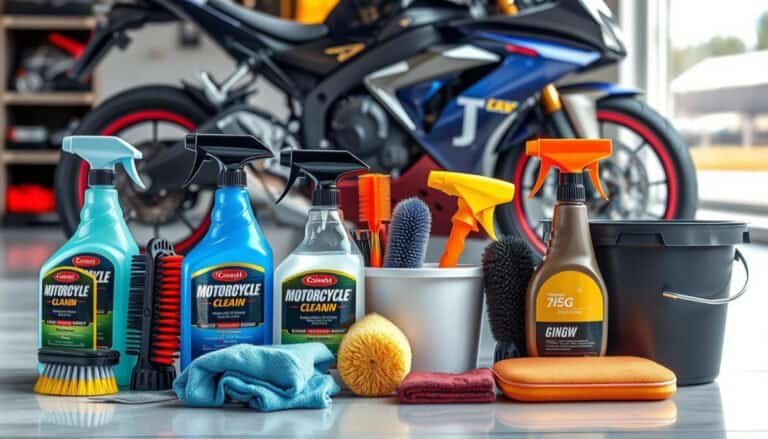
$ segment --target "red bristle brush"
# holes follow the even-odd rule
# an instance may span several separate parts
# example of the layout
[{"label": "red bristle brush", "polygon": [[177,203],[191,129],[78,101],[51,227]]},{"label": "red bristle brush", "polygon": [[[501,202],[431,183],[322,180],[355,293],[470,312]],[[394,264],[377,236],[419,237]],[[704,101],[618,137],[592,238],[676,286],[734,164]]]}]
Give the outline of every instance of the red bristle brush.
[{"label": "red bristle brush", "polygon": [[131,390],[165,390],[170,389],[177,373],[174,364],[180,348],[180,287],[182,256],[175,254],[173,247],[169,242],[161,239],[154,238],[148,243],[146,252],[133,257],[129,300],[127,353],[138,356],[131,378]]},{"label": "red bristle brush", "polygon": [[370,267],[382,267],[383,263],[384,248],[382,243],[386,242],[386,225],[391,219],[391,199],[390,176],[385,174],[365,174],[358,177],[359,221],[362,229],[370,230],[371,241],[368,246],[370,250]]}]

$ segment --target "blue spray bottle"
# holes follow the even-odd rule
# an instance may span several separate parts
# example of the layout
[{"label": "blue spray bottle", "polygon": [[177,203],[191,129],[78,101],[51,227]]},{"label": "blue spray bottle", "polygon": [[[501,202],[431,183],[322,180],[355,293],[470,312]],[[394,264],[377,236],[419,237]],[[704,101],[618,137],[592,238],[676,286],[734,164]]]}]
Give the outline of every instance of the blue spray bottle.
[{"label": "blue spray bottle", "polygon": [[131,258],[140,251],[125,222],[114,184],[116,164],[120,164],[137,187],[144,188],[133,161],[142,158],[142,153],[119,138],[98,136],[71,136],[64,139],[62,147],[63,152],[80,156],[90,164],[88,183],[80,216],[81,221],[73,236],[42,266],[40,273],[39,346],[47,348],[78,349],[104,348],[120,351],[120,362],[114,369],[118,385],[127,386],[137,357],[125,353],[128,299]]},{"label": "blue spray bottle", "polygon": [[209,229],[202,241],[189,252],[182,265],[181,312],[181,369],[185,368],[194,359],[206,353],[239,343],[272,344],[272,296],[273,256],[272,251],[254,215],[246,187],[246,175],[243,168],[247,162],[274,157],[272,152],[255,137],[208,134],[189,134],[186,140],[186,148],[195,152],[195,160],[187,185],[191,182],[206,160],[214,160],[219,166],[218,183]]}]

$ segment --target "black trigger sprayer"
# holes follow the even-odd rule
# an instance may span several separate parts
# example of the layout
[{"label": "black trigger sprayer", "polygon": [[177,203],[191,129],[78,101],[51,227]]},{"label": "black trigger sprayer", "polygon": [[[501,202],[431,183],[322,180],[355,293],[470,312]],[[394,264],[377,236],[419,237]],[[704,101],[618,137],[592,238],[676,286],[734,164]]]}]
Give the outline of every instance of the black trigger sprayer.
[{"label": "black trigger sprayer", "polygon": [[288,193],[299,176],[305,176],[311,180],[314,185],[312,196],[312,206],[319,206],[338,207],[339,191],[336,184],[342,178],[366,173],[369,169],[368,165],[352,153],[344,150],[318,150],[301,149],[282,151],[280,161],[281,165],[290,167],[290,174],[285,190],[275,203],[279,203]]},{"label": "black trigger sprayer", "polygon": [[244,135],[200,134],[187,134],[185,145],[186,149],[195,152],[195,157],[192,169],[184,185],[189,185],[207,160],[215,160],[220,168],[217,181],[219,187],[232,186],[246,186],[246,175],[243,168],[250,161],[265,159],[274,157],[272,151],[258,139],[252,136]]}]

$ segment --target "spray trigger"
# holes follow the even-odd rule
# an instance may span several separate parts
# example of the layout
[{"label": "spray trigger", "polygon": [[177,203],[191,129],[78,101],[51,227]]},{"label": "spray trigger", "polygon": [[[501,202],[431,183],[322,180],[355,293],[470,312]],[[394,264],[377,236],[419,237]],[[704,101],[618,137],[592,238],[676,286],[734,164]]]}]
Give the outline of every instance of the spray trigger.
[{"label": "spray trigger", "polygon": [[314,184],[312,200],[314,205],[338,205],[338,190],[336,186],[337,182],[343,178],[364,173],[369,170],[369,166],[349,151],[343,150],[315,149],[297,149],[282,151],[280,158],[281,165],[290,167],[290,172],[285,189],[276,202],[277,204],[286,196],[300,176],[304,176],[310,179]]},{"label": "spray trigger", "polygon": [[553,164],[551,161],[545,158],[542,158],[538,175],[535,183],[529,194],[528,198],[533,199],[538,191],[539,191],[546,181]]},{"label": "spray trigger", "polygon": [[600,181],[599,168],[599,161],[612,155],[612,144],[610,139],[537,139],[526,142],[526,155],[541,158],[541,163],[539,173],[535,184],[528,197],[533,198],[546,181],[548,175],[553,167],[557,168],[561,174],[572,174],[581,175],[586,170],[594,187],[601,196],[607,201],[608,197]]},{"label": "spray trigger", "polygon": [[602,185],[600,180],[599,167],[599,163],[596,161],[586,168],[593,186],[598,192],[603,199],[608,200],[608,197]]},{"label": "spray trigger", "polygon": [[243,172],[243,167],[249,162],[273,157],[272,151],[257,138],[253,136],[248,135],[196,134],[187,134],[185,144],[185,149],[196,152],[192,168],[184,186],[189,186],[205,162],[209,160],[215,160],[219,167],[219,183],[224,185],[235,184],[245,184],[244,177],[238,178]]},{"label": "spray trigger", "polygon": [[116,164],[120,164],[134,183],[142,189],[146,188],[135,166],[135,161],[143,158],[142,152],[120,138],[111,136],[68,136],[63,139],[62,146],[62,151],[79,156],[89,163],[91,171],[100,170],[114,172]]}]

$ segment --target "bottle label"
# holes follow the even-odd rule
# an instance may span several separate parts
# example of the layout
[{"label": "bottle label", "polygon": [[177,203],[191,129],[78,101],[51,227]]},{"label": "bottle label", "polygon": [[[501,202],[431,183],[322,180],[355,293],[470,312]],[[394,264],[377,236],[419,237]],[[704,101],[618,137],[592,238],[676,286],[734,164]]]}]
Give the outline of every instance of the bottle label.
[{"label": "bottle label", "polygon": [[243,263],[228,263],[201,269],[192,274],[192,304],[191,315],[193,328],[212,331],[196,331],[192,345],[193,358],[208,352],[244,342],[241,331],[257,327],[263,324],[265,315],[264,302],[264,268],[258,265]]},{"label": "bottle label", "polygon": [[77,267],[65,266],[59,266],[46,273],[42,280],[42,295],[41,346],[51,348],[72,348],[95,349],[97,341],[96,318],[97,308],[97,282],[95,276],[88,272]]},{"label": "bottle label", "polygon": [[282,282],[282,343],[287,344],[316,341],[324,343],[335,354],[343,337],[356,320],[356,278],[350,274],[333,270],[314,270],[298,274]]},{"label": "bottle label", "polygon": [[97,282],[96,295],[96,304],[97,306],[95,320],[96,325],[97,343],[97,348],[109,349],[112,347],[113,339],[113,311],[114,289],[114,278],[115,272],[114,265],[110,259],[101,255],[93,253],[83,253],[74,255],[67,259],[60,262],[57,267],[73,267],[87,272],[95,278]]},{"label": "bottle label", "polygon": [[233,263],[215,266],[200,270],[192,275],[192,287],[194,303],[192,310],[192,325],[199,328],[219,328],[228,329],[259,326],[264,322],[264,302],[263,298],[264,276],[264,271],[262,267],[254,265]]},{"label": "bottle label", "polygon": [[599,355],[602,348],[604,309],[604,301],[600,287],[594,279],[585,273],[571,270],[557,273],[546,280],[539,289],[536,300],[536,340],[540,356],[572,356]]}]

